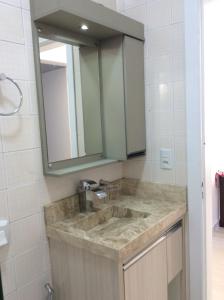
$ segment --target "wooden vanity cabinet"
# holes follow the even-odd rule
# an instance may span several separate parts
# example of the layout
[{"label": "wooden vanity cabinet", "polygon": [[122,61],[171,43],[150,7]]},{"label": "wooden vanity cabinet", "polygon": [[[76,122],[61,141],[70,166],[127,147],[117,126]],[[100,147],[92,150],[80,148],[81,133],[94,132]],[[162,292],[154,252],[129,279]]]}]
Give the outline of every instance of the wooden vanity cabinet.
[{"label": "wooden vanity cabinet", "polygon": [[95,254],[87,249],[82,249],[50,238],[50,253],[52,264],[52,274],[56,300],[69,300],[73,299],[80,300],[185,300],[185,294],[184,285],[185,277],[182,275],[185,273],[183,261],[183,231],[181,223],[179,223],[173,227],[154,243],[129,260],[124,264],[120,261],[113,260],[105,255]]},{"label": "wooden vanity cabinet", "polygon": [[166,248],[166,237],[162,238],[149,248],[147,249],[145,253],[140,254],[136,262],[131,262],[130,266],[124,267],[124,273],[125,295],[125,300],[166,300],[168,299],[167,280],[167,271]]},{"label": "wooden vanity cabinet", "polygon": [[148,248],[142,252],[126,265],[124,267],[125,300],[139,300],[137,299],[146,300],[184,300],[184,292],[182,288],[182,283],[183,279],[182,275],[183,267],[183,235],[181,223],[177,223],[161,238]]}]

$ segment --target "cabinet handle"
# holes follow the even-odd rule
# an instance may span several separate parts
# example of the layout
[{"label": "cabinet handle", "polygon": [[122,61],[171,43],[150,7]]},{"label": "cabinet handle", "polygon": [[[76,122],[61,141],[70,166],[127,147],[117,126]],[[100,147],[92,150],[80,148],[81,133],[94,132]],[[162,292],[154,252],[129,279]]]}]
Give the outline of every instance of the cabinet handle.
[{"label": "cabinet handle", "polygon": [[167,231],[167,235],[175,233],[178,229],[182,228],[182,221],[180,221],[173,226]]},{"label": "cabinet handle", "polygon": [[129,262],[127,264],[123,266],[123,270],[126,271],[128,269],[134,264],[147,254],[152,250],[166,239],[166,236],[164,235],[153,244],[149,247],[140,253],[140,254],[135,257]]}]

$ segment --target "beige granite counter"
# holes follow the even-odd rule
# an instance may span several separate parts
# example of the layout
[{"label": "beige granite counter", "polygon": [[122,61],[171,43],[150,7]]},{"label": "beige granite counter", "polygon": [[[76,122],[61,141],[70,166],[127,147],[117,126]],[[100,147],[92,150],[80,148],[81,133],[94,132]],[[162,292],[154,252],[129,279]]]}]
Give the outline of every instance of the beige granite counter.
[{"label": "beige granite counter", "polygon": [[87,249],[93,253],[124,262],[128,260],[162,235],[167,229],[183,218],[186,212],[186,189],[178,187],[156,184],[139,182],[135,180],[125,179],[115,182],[119,190],[114,191],[116,196],[115,201],[112,193],[106,203],[96,205],[97,212],[79,213],[78,200],[77,195],[69,198],[58,201],[45,207],[45,218],[47,226],[47,233],[48,237],[69,244],[74,247]]}]

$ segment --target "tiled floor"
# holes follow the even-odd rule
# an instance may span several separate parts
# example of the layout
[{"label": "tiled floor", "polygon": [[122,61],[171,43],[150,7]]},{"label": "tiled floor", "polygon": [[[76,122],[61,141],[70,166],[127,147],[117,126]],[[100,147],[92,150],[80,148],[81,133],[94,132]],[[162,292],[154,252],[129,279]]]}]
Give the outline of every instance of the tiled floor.
[{"label": "tiled floor", "polygon": [[213,296],[212,300],[224,300],[224,229],[217,228],[214,232],[213,239],[213,274],[212,278],[213,290]]}]

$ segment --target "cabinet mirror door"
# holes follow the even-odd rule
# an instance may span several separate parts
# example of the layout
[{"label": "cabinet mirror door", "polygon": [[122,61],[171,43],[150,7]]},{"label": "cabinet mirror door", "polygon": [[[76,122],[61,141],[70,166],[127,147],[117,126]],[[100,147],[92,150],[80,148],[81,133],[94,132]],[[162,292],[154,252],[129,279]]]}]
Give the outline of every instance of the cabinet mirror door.
[{"label": "cabinet mirror door", "polygon": [[77,46],[66,43],[60,40],[46,38],[42,36],[39,39],[39,49],[43,102],[43,111],[45,122],[46,143],[48,162],[50,164],[57,162],[93,156],[102,154],[103,150],[102,145],[101,108],[100,89],[99,66],[99,51],[97,47]]}]

